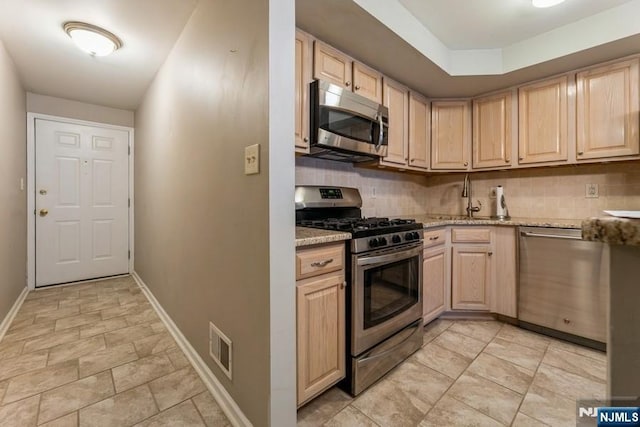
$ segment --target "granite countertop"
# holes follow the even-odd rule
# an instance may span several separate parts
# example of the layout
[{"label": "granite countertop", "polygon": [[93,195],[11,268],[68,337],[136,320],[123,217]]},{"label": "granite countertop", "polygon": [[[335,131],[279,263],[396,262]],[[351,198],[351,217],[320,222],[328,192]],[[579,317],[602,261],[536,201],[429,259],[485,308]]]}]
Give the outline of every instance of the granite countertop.
[{"label": "granite countertop", "polygon": [[449,225],[489,225],[520,226],[543,227],[552,227],[580,229],[582,220],[574,219],[558,219],[536,218],[525,218],[513,217],[509,220],[499,220],[486,217],[475,217],[469,220],[466,216],[446,215],[419,215],[415,217],[417,222],[423,223],[425,229]]},{"label": "granite countertop", "polygon": [[[470,220],[464,216],[446,215],[417,215],[412,217],[418,222],[423,223],[425,229],[433,228],[441,226],[454,225],[490,225],[548,227],[571,228],[580,229],[582,220],[570,219],[552,219],[530,218],[514,218],[502,221],[485,217],[476,217]],[[352,237],[350,233],[337,231],[302,227],[296,226],[296,247],[327,243],[348,240]]]},{"label": "granite countertop", "polygon": [[596,217],[587,219],[582,222],[582,234],[584,240],[597,241],[615,245],[621,245],[640,246],[640,219],[631,219],[608,216],[606,217]]},{"label": "granite countertop", "polygon": [[319,244],[341,241],[348,240],[352,237],[350,233],[345,232],[312,228],[302,227],[296,226],[296,239],[295,246],[298,247]]}]

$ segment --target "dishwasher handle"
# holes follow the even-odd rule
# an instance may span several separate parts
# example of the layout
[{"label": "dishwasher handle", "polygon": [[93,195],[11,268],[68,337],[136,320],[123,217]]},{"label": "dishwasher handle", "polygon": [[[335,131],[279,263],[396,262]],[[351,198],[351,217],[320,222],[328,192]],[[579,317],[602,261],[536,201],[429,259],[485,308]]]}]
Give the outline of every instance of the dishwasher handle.
[{"label": "dishwasher handle", "polygon": [[555,239],[576,240],[582,240],[582,236],[573,236],[567,235],[549,234],[538,233],[528,232],[521,232],[521,236],[528,237],[534,237],[551,238]]}]

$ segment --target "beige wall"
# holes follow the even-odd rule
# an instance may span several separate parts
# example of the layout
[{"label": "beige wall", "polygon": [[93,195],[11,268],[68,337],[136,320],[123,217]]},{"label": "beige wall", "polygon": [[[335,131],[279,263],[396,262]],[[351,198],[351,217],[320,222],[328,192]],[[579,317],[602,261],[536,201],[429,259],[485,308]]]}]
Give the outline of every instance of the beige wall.
[{"label": "beige wall", "polygon": [[21,292],[26,285],[26,235],[27,231],[26,192],[20,190],[20,180],[23,179],[26,187],[26,113],[25,94],[13,63],[0,40],[0,93],[2,97],[0,104],[0,294],[0,323],[3,320]]},{"label": "beige wall", "polygon": [[425,203],[427,195],[426,183],[428,178],[422,175],[394,172],[387,170],[356,167],[352,164],[305,157],[296,157],[296,185],[329,185],[355,187],[360,190],[363,201],[362,214],[367,217],[378,216],[408,216],[421,214],[425,213]]},{"label": "beige wall", "polygon": [[96,122],[122,126],[133,127],[134,123],[134,112],[132,111],[107,107],[60,98],[48,96],[27,92],[27,112],[46,114],[56,116]]},{"label": "beige wall", "polygon": [[[479,199],[484,206],[478,216],[489,216],[495,214],[495,201],[489,199],[490,188],[502,184],[511,216],[516,217],[578,219],[601,215],[603,209],[622,210],[640,210],[640,161],[601,164],[527,169],[515,171],[471,173],[474,206]],[[428,213],[447,214],[465,214],[467,199],[460,198],[464,174],[459,174],[433,175],[427,181],[425,208]],[[594,183],[599,187],[599,198],[585,198],[585,185]]]},{"label": "beige wall", "polygon": [[[136,114],[135,175],[135,269],[183,333],[254,425],[268,425],[270,392],[269,233],[269,165],[267,153],[269,142],[268,53],[268,0],[238,0],[231,2],[201,0],[171,53],[148,90]],[[233,342],[233,381],[228,380],[208,355],[208,321],[213,321]],[[261,143],[262,155],[261,174],[248,176],[243,173],[244,146]],[[293,47],[293,21],[291,27]]]}]

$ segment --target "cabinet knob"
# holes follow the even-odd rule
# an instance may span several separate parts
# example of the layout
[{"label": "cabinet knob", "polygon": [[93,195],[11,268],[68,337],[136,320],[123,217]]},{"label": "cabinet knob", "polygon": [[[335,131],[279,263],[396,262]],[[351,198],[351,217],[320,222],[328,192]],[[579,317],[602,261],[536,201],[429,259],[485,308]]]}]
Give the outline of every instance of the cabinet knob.
[{"label": "cabinet knob", "polygon": [[467,167],[468,166],[468,162],[464,162],[464,166]]},{"label": "cabinet knob", "polygon": [[303,138],[304,143],[305,142],[309,142],[309,138],[308,137],[304,137],[306,138]]},{"label": "cabinet knob", "polygon": [[567,318],[564,318],[563,321],[565,324],[570,324],[571,322],[571,320]]},{"label": "cabinet knob", "polygon": [[523,157],[519,157],[520,162],[521,161],[525,159]]},{"label": "cabinet knob", "polygon": [[491,252],[490,250],[488,253],[488,256],[492,256],[493,254],[492,250]]},{"label": "cabinet knob", "polygon": [[505,163],[509,163],[510,161],[510,159],[509,158],[505,158]]},{"label": "cabinet knob", "polygon": [[348,87],[352,84],[350,83],[352,82],[348,81],[344,83],[346,84],[345,85]]},{"label": "cabinet knob", "polygon": [[355,90],[360,90],[361,87],[358,85],[356,85],[355,88]]},{"label": "cabinet knob", "polygon": [[577,154],[581,156],[582,155],[584,154],[583,151],[579,151]]},{"label": "cabinet knob", "polygon": [[345,289],[346,285],[346,282],[342,282],[340,285],[340,289]]}]

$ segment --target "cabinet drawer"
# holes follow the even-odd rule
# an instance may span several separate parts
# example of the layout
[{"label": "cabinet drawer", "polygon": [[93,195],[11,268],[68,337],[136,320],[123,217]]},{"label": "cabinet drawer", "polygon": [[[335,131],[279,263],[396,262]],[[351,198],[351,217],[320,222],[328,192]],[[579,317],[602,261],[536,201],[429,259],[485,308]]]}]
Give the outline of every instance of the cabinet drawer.
[{"label": "cabinet drawer", "polygon": [[475,228],[470,227],[466,228],[452,228],[452,243],[490,243],[491,237],[491,230],[488,228]]},{"label": "cabinet drawer", "polygon": [[445,244],[446,240],[446,229],[440,229],[438,230],[432,230],[424,232],[424,248],[427,248],[440,245]]},{"label": "cabinet drawer", "polygon": [[344,265],[345,250],[344,243],[308,248],[304,248],[296,250],[296,279],[298,280],[326,273],[343,269]]}]

